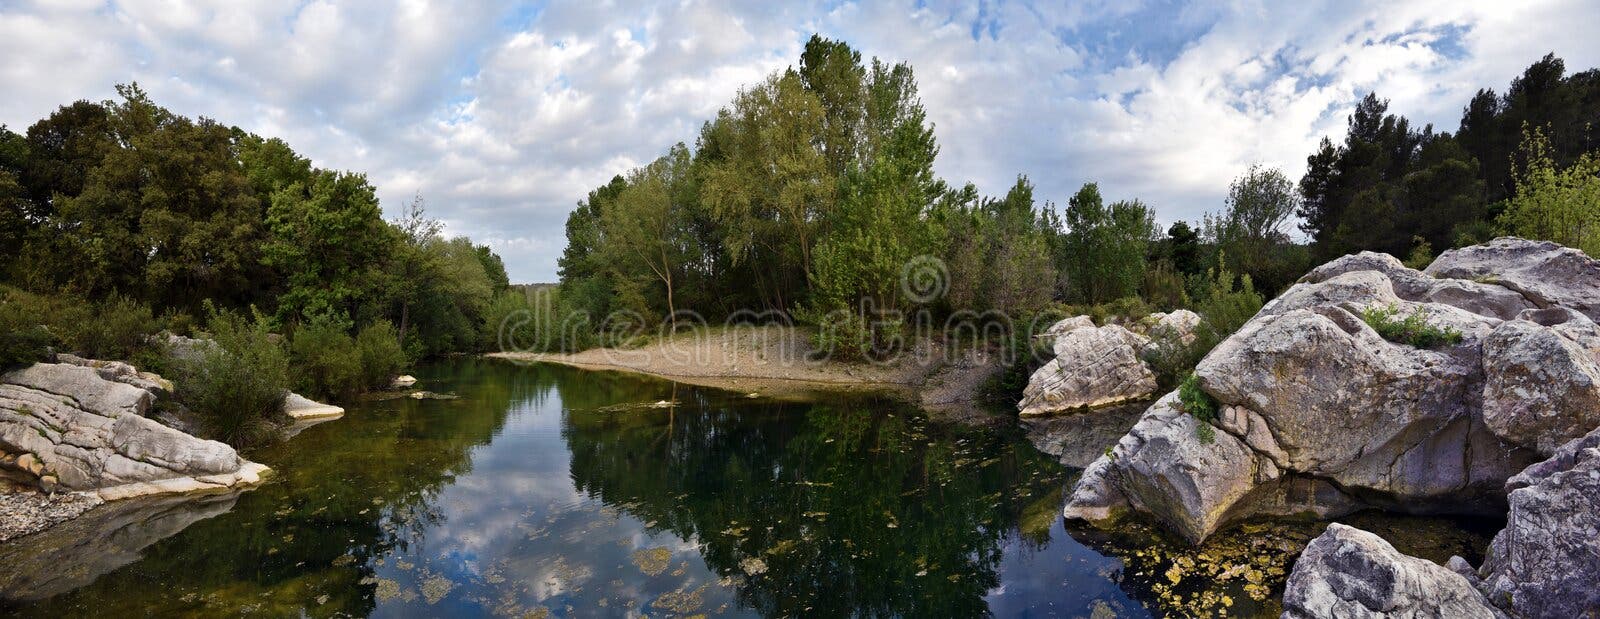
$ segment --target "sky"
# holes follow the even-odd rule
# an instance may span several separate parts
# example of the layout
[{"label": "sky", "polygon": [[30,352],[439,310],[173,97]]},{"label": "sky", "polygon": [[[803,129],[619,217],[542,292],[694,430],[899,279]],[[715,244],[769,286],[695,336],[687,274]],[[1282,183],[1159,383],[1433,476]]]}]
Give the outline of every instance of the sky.
[{"label": "sky", "polygon": [[1002,195],[1020,173],[1030,177],[1039,199],[1062,203],[1084,182],[1097,181],[1108,199],[1138,198],[1153,206],[1162,224],[1222,209],[1229,182],[1254,162],[1277,167],[1296,180],[1321,136],[1342,137],[1345,118],[1360,98],[1373,90],[1415,123],[1454,131],[1467,100],[1481,87],[1501,91],[1527,66],[1550,51],[1565,59],[1570,73],[1600,65],[1600,0],[1259,2],[1097,1],[1064,3],[915,1],[796,3],[689,0],[662,2],[490,2],[467,0],[165,0],[0,0],[0,122],[19,132],[67,102],[112,98],[115,84],[136,81],[166,108],[283,139],[319,166],[367,173],[391,218],[418,194],[448,230],[494,246],[515,282],[555,281],[566,215],[589,190],[683,142],[692,146],[699,127],[746,85],[793,64],[812,33],[845,40],[868,56],[911,63],[942,149],[935,171],[953,183],[974,182],[985,195]]}]

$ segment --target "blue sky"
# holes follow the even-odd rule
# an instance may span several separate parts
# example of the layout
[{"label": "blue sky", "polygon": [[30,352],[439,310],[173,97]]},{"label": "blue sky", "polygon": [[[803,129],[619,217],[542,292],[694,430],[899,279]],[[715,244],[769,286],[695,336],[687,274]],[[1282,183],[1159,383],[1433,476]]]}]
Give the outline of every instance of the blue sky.
[{"label": "blue sky", "polygon": [[1501,90],[1526,66],[1552,50],[1574,71],[1600,65],[1600,3],[1591,0],[1370,2],[933,2],[750,3],[729,1],[593,2],[118,0],[0,0],[0,121],[19,131],[72,99],[108,99],[115,83],[137,80],[161,103],[184,114],[211,117],[258,133],[283,137],[319,165],[366,172],[392,215],[419,192],[450,231],[492,244],[505,258],[514,281],[553,281],[565,215],[589,189],[658,155],[676,141],[692,142],[698,126],[744,86],[792,63],[812,32],[849,41],[867,55],[912,63],[942,146],[937,172],[955,183],[974,181],[984,193],[1001,194],[1020,173],[1030,176],[1041,199],[1061,202],[1085,181],[1098,181],[1108,198],[1143,198],[1165,223],[1220,209],[1229,181],[1255,161],[1279,167],[1295,179],[1320,136],[1342,134],[1345,114],[1362,95],[1373,89],[1411,119],[1452,131],[1468,98],[1481,86]]}]

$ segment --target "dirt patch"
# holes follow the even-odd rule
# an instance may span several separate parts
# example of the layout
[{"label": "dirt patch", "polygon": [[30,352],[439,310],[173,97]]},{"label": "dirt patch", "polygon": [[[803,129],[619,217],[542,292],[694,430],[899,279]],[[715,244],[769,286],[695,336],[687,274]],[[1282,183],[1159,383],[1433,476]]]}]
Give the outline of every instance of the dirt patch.
[{"label": "dirt patch", "polygon": [[502,352],[486,356],[514,361],[555,363],[584,369],[626,371],[661,377],[679,382],[779,398],[802,398],[822,392],[855,391],[887,392],[902,395],[933,410],[966,409],[979,400],[983,386],[1001,370],[1000,361],[986,350],[970,349],[957,350],[927,339],[920,341],[889,362],[843,362],[820,357],[802,330],[780,327],[738,327],[701,330],[682,334],[633,349],[600,348],[569,354]]}]

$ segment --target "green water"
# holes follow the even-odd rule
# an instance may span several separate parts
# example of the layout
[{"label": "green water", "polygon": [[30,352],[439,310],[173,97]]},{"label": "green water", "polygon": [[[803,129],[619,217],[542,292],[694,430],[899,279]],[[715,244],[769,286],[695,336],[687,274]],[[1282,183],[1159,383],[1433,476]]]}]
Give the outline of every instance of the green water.
[{"label": "green water", "polygon": [[[836,396],[817,402],[784,402],[624,375],[464,359],[423,369],[419,388],[459,394],[460,400],[388,400],[352,405],[344,418],[304,429],[290,440],[248,454],[278,472],[272,483],[239,495],[114,505],[56,529],[0,547],[0,611],[27,616],[235,616],[688,616],[1145,616],[1162,607],[1147,585],[1160,574],[1132,573],[1117,553],[1149,542],[1112,541],[1103,533],[1065,530],[1059,515],[1063,491],[1077,473],[1037,449],[1014,419],[939,421],[890,399]],[[1272,611],[1226,585],[1204,585],[1239,597],[1233,614]],[[1458,543],[1469,551],[1483,540],[1470,535]]]}]

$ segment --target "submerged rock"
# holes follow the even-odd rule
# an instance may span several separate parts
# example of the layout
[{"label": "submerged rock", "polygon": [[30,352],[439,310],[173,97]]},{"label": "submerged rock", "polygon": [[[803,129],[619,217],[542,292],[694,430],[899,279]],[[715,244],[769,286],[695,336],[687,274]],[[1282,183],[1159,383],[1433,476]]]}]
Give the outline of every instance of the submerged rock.
[{"label": "submerged rock", "polygon": [[223,443],[196,438],[145,417],[155,396],[150,390],[105,379],[96,368],[67,364],[37,364],[0,375],[0,450],[19,455],[13,467],[32,475],[41,487],[92,492],[107,500],[166,493],[214,492],[258,483],[268,468],[240,458],[234,449]]},{"label": "submerged rock", "polygon": [[1552,458],[1531,467],[1507,481],[1510,509],[1505,529],[1495,536],[1479,573],[1481,585],[1490,601],[1518,617],[1586,617],[1600,615],[1600,428],[1561,447]]},{"label": "submerged rock", "polygon": [[1366,531],[1335,523],[1308,545],[1295,564],[1285,588],[1283,618],[1290,619],[1409,617],[1472,618],[1490,619],[1500,616],[1466,578],[1432,562],[1402,554],[1386,541]]},{"label": "submerged rock", "polygon": [[[1402,266],[1393,257],[1368,253],[1341,258],[1312,271],[1216,348],[1195,368],[1200,387],[1219,404],[1210,432],[1168,396],[1155,405],[1113,451],[1088,467],[1064,510],[1069,517],[1103,522],[1129,510],[1149,513],[1193,542],[1234,521],[1263,514],[1307,514],[1332,517],[1371,505],[1413,513],[1498,514],[1505,510],[1505,480],[1557,446],[1600,424],[1596,385],[1600,378],[1600,332],[1589,315],[1600,278],[1555,272],[1560,269],[1599,273],[1594,262],[1569,249],[1518,239],[1497,239],[1491,251],[1469,248],[1441,257],[1437,272],[1471,274],[1479,280],[1441,279]],[[1386,340],[1358,315],[1369,308],[1388,308],[1460,334],[1459,340],[1428,349]]]}]

